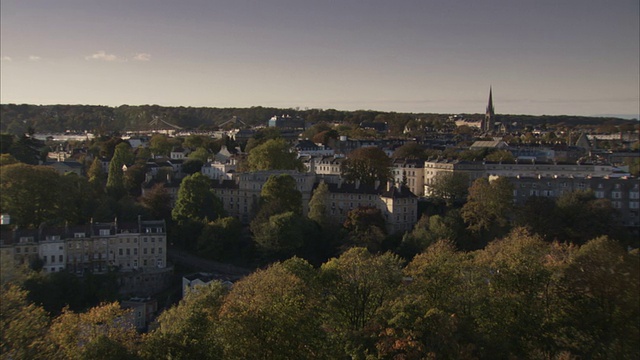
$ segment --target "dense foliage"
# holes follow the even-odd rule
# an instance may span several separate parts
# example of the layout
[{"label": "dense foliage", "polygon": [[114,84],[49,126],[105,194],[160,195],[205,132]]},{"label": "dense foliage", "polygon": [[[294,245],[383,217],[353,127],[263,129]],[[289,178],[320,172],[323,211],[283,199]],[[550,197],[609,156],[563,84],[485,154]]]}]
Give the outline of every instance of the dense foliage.
[{"label": "dense foliage", "polygon": [[[331,109],[286,109],[263,107],[259,106],[247,108],[166,107],[155,105],[142,105],[138,106],[124,105],[117,107],[82,105],[51,105],[1,104],[0,109],[0,131],[21,136],[30,127],[42,132],[89,131],[100,134],[124,131],[133,131],[153,129],[158,119],[183,128],[216,129],[236,116],[249,126],[263,125],[274,115],[300,116],[310,123],[333,122],[357,125],[361,123],[386,122],[391,133],[400,135],[406,127],[410,129],[414,128],[439,130],[445,127],[444,123],[448,115],[428,113],[399,113],[368,110],[346,111]],[[595,117],[546,115],[542,116],[520,115],[499,115],[499,120],[509,124],[516,122],[536,126],[551,124],[563,125],[608,126],[616,126],[633,123],[624,119]],[[465,118],[472,121],[477,121],[483,118],[483,114],[460,114]]]},{"label": "dense foliage", "polygon": [[637,251],[628,252],[608,237],[595,238],[580,247],[558,243],[549,243],[521,229],[516,229],[502,239],[491,242],[485,249],[471,252],[457,251],[450,241],[437,241],[405,265],[400,258],[389,253],[373,254],[362,248],[353,248],[317,268],[298,258],[276,263],[237,282],[229,289],[218,283],[198,288],[158,318],[158,328],[140,336],[124,323],[126,313],[113,304],[103,304],[84,313],[66,311],[51,320],[39,305],[28,302],[26,292],[12,283],[3,285],[0,318],[3,358],[39,358],[224,359],[425,359],[574,359],[636,359],[640,354],[640,263]]}]

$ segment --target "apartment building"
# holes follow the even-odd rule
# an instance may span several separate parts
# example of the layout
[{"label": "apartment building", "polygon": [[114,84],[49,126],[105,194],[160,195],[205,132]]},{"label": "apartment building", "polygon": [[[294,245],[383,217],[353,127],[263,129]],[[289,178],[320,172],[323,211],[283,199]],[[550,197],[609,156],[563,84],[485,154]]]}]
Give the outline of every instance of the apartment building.
[{"label": "apartment building", "polygon": [[393,182],[397,184],[405,184],[413,194],[420,197],[424,195],[424,161],[413,159],[397,159],[393,161],[391,171]]},{"label": "apartment building", "polygon": [[161,269],[166,268],[166,226],[164,220],[156,221],[140,221],[132,223],[111,222],[107,223],[95,223],[79,226],[69,226],[62,228],[43,228],[28,230],[19,229],[2,233],[0,245],[3,257],[7,256],[16,263],[27,263],[37,259],[42,260],[44,272],[53,272],[65,270],[81,275],[86,272],[101,273],[116,268],[122,271]]}]

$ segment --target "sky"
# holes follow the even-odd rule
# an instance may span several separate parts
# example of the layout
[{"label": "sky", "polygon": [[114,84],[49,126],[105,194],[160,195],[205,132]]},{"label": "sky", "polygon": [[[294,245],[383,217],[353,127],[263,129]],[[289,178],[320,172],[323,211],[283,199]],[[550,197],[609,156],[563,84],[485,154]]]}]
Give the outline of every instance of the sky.
[{"label": "sky", "polygon": [[252,0],[1,0],[0,5],[0,103],[122,105],[157,104],[167,106],[249,107],[256,106],[434,113],[484,113],[491,86],[496,114],[630,115],[637,118],[640,111],[640,4],[639,0],[395,0]]}]

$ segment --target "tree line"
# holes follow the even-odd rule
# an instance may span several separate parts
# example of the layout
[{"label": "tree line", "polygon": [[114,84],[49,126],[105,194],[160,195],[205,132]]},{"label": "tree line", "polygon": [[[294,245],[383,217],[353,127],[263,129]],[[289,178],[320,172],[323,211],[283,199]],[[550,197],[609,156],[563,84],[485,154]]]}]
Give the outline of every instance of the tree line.
[{"label": "tree line", "polygon": [[179,303],[161,314],[152,330],[140,335],[124,320],[128,314],[115,303],[106,303],[81,313],[66,309],[52,318],[40,305],[28,302],[26,292],[14,283],[3,284],[0,317],[3,358],[56,359],[423,359],[635,359],[640,356],[639,259],[637,251],[628,252],[608,237],[598,237],[580,246],[556,242],[550,243],[518,227],[480,251],[459,252],[451,241],[437,241],[407,263],[391,252],[374,254],[361,247],[352,248],[316,267],[301,258],[294,257],[256,271],[228,288],[217,282],[194,289]]},{"label": "tree line", "polygon": [[[152,129],[151,122],[157,118],[180,127],[190,129],[216,129],[221,125],[234,117],[239,118],[249,126],[264,125],[268,119],[275,115],[300,116],[310,123],[339,123],[354,124],[378,122],[388,124],[389,131],[393,134],[401,134],[405,127],[417,118],[430,123],[429,128],[441,128],[449,115],[429,113],[404,113],[369,110],[348,111],[332,109],[309,109],[275,108],[258,106],[247,108],[170,107],[155,105],[124,105],[116,107],[85,105],[41,105],[19,104],[0,104],[0,116],[3,120],[0,126],[0,131],[16,135],[23,135],[30,126],[43,132],[87,131],[101,134],[124,131],[136,131]],[[595,127],[605,123],[609,126],[634,125],[635,123],[623,119],[608,117],[561,116],[499,115],[499,120],[509,124],[515,123],[542,126],[555,124],[561,126],[572,126],[581,125]],[[462,114],[464,118],[474,121],[482,120],[483,114]]]}]

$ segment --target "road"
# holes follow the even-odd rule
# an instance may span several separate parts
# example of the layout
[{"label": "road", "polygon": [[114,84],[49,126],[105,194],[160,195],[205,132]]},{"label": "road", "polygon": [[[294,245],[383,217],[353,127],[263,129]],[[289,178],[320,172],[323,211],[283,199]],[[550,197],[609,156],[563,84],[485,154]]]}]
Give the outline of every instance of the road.
[{"label": "road", "polygon": [[169,247],[167,254],[168,260],[176,264],[195,269],[196,271],[207,272],[227,277],[231,280],[237,280],[251,273],[251,270],[244,268],[207,259],[201,258],[184,250]]}]

